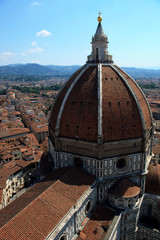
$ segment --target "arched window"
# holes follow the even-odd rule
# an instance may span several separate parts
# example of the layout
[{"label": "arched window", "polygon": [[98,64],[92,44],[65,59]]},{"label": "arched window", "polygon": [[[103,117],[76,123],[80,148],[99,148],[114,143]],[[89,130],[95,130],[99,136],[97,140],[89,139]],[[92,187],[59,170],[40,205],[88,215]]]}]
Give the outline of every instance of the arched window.
[{"label": "arched window", "polygon": [[98,49],[99,48],[96,48],[96,58],[97,62],[99,59],[98,54],[99,56]]},{"label": "arched window", "polygon": [[91,200],[89,200],[86,205],[85,210],[86,215],[90,210],[91,206]]},{"label": "arched window", "polygon": [[152,214],[152,205],[150,204],[148,204],[148,207],[147,212],[150,217]]}]

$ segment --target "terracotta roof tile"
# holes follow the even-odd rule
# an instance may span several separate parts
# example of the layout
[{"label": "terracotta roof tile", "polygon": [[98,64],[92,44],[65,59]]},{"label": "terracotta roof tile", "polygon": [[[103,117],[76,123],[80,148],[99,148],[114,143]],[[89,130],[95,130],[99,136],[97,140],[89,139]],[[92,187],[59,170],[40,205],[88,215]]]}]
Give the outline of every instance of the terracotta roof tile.
[{"label": "terracotta roof tile", "polygon": [[146,130],[150,129],[151,127],[152,120],[148,106],[146,101],[147,101],[140,90],[136,85],[133,80],[132,80],[130,76],[129,76],[123,71],[119,68],[117,66],[117,68],[126,79],[132,88],[136,95],[138,99],[143,113],[145,124]]},{"label": "terracotta roof tile", "polygon": [[[116,65],[114,70],[110,65],[102,65],[102,133],[104,142],[111,141],[142,137],[144,132],[143,131],[142,122],[144,117],[144,119],[146,130],[151,129],[151,121],[152,121],[149,108],[146,100],[139,88],[131,78],[119,68]],[[81,76],[76,83],[70,93],[67,99],[60,119],[59,134],[60,137],[83,140],[88,141],[97,142],[98,130],[98,77],[98,64],[96,65],[89,65],[85,72]],[[55,131],[56,123],[62,102],[72,82],[81,71],[75,73],[61,91],[53,107],[50,117],[50,126],[54,132]],[[140,110],[134,97],[134,93],[136,95],[140,105]],[[129,85],[129,87],[120,75],[119,72],[124,76]],[[140,113],[142,109],[143,116],[142,118]]]},{"label": "terracotta roof tile", "polygon": [[[90,186],[96,180],[93,176],[84,171],[80,169],[74,168],[67,168],[65,174],[60,179],[56,181],[45,191],[40,195],[32,202],[22,210],[0,229],[0,238],[8,237],[9,240],[12,236],[16,237],[12,239],[25,239],[29,238],[31,240],[41,239],[45,239],[52,230],[66,214],[70,209],[70,208],[74,206],[78,200],[83,194]],[[5,209],[4,210],[2,216],[3,218]],[[14,207],[14,205],[11,206]]]},{"label": "terracotta roof tile", "polygon": [[0,133],[0,139],[6,138],[11,136],[25,134],[29,133],[31,131],[27,128],[12,128],[5,131],[1,132]]},{"label": "terracotta roof tile", "polygon": [[125,178],[119,180],[110,188],[109,193],[114,195],[115,196],[119,197],[128,198],[136,196],[140,193],[140,187],[136,186],[138,185],[136,184],[129,179]]},{"label": "terracotta roof tile", "polygon": [[33,186],[27,190],[28,191],[22,194],[24,195],[22,195],[16,199],[16,201],[11,202],[11,203],[1,210],[0,211],[0,227],[1,227],[9,221],[17,214],[22,210],[35,199],[49,187],[67,171],[69,170],[66,168],[63,169],[58,169],[55,173],[54,171],[54,176],[53,174],[46,178],[45,181],[40,181],[42,182],[37,183]]},{"label": "terracotta roof tile", "polygon": [[103,131],[104,141],[118,140],[122,139],[142,137],[142,123],[139,111],[136,103],[131,92],[118,75],[114,71],[110,66],[103,66],[102,75],[102,85],[103,83],[102,92],[102,102],[103,116],[102,120],[103,124]]},{"label": "terracotta roof tile", "polygon": [[62,90],[60,91],[56,99],[52,109],[51,112],[50,119],[50,123],[53,128],[54,130],[56,126],[56,123],[58,115],[61,105],[63,101],[63,99],[68,89],[74,80],[78,75],[84,67],[82,67],[73,74],[68,81],[64,86]]},{"label": "terracotta roof tile", "polygon": [[65,137],[74,138],[77,136],[81,139],[85,140],[96,141],[97,139],[98,117],[98,112],[97,97],[98,99],[97,93],[98,95],[97,86],[97,68],[92,66],[93,67],[89,67],[81,77],[73,88],[66,102],[65,107],[63,111],[60,123],[60,136]]}]

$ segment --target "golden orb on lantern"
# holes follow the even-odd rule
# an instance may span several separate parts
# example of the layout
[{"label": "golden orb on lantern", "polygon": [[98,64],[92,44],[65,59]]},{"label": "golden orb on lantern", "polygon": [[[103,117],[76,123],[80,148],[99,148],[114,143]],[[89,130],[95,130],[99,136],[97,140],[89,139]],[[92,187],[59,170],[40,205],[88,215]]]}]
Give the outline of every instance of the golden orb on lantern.
[{"label": "golden orb on lantern", "polygon": [[101,12],[98,13],[99,15],[97,19],[99,23],[102,21]]}]

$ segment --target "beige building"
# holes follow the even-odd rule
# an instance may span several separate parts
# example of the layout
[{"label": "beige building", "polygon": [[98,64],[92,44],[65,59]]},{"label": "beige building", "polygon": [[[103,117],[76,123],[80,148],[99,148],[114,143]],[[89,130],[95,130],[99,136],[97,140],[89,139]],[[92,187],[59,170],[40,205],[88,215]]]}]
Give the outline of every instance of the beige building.
[{"label": "beige building", "polygon": [[14,196],[23,189],[23,188],[28,186],[30,179],[29,179],[32,173],[36,170],[38,166],[38,162],[35,160],[34,160],[30,162],[26,162],[22,160],[18,160],[17,162],[13,160],[8,163],[4,165],[4,166],[0,171],[1,180],[0,183],[1,196],[0,201],[0,209],[3,208],[9,204],[13,197]]}]

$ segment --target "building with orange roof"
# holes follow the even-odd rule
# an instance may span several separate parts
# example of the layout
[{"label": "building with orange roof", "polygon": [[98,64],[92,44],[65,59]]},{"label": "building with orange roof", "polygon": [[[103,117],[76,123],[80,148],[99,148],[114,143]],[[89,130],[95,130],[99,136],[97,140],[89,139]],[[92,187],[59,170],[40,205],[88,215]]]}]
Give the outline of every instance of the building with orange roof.
[{"label": "building with orange roof", "polygon": [[12,201],[13,197],[21,191],[24,187],[26,188],[30,186],[35,180],[39,178],[35,173],[38,169],[42,153],[40,146],[37,140],[33,134],[30,133],[25,135],[14,135],[10,138],[6,138],[0,142],[0,180],[1,197],[0,208],[2,208]]},{"label": "building with orange roof", "polygon": [[0,133],[0,140],[4,140],[9,139],[14,136],[23,136],[31,132],[30,131],[28,128],[12,128],[5,131],[1,132]]},{"label": "building with orange roof", "polygon": [[32,132],[35,136],[37,139],[39,143],[43,142],[48,135],[48,124],[46,127],[46,124],[44,124],[40,122],[41,123],[36,124],[38,123],[34,123],[30,125],[30,128]]},{"label": "building with orange roof", "polygon": [[[20,110],[23,121],[26,127],[28,127],[35,136],[40,144],[48,135],[48,127],[47,118],[46,118],[44,113],[38,109],[38,110],[30,108],[24,109],[20,107]],[[37,105],[43,105],[43,103],[39,104]]]},{"label": "building with orange roof", "polygon": [[31,183],[31,179],[30,179],[35,170],[37,169],[38,165],[38,161],[40,160],[40,156],[37,155],[34,159],[33,155],[31,160],[30,158],[25,159],[11,160],[7,163],[1,165],[0,172],[0,188],[2,191],[1,201],[0,204],[0,208],[3,208],[9,204],[13,197],[15,195],[19,192],[25,187],[26,189]]}]

